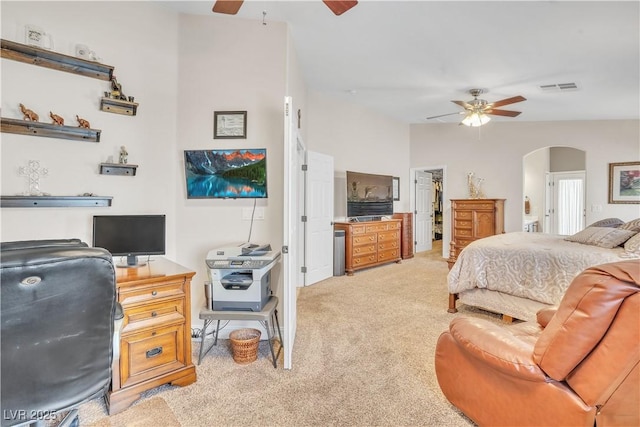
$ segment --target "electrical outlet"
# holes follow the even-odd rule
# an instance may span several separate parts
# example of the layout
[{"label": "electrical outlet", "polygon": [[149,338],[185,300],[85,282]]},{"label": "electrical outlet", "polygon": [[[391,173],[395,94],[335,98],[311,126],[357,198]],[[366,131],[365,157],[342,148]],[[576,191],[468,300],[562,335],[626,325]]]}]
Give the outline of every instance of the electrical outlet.
[{"label": "electrical outlet", "polygon": [[262,207],[257,207],[255,211],[254,219],[257,220],[264,220],[264,208]]},{"label": "electrical outlet", "polygon": [[603,208],[603,206],[599,204],[592,204],[591,207],[591,212],[602,212]]}]

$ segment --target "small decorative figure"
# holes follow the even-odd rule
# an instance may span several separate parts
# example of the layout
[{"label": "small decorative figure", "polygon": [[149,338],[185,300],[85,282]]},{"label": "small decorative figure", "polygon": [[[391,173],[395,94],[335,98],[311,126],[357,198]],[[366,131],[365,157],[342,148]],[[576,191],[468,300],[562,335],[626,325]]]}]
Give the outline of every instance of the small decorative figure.
[{"label": "small decorative figure", "polygon": [[52,124],[61,125],[61,126],[64,125],[64,118],[58,115],[53,113],[50,110],[50,117],[51,117],[53,121]]},{"label": "small decorative figure", "polygon": [[125,146],[121,146],[119,156],[119,163],[122,164],[127,164],[128,160],[128,153]]},{"label": "small decorative figure", "polygon": [[123,100],[127,101],[127,95],[126,97],[122,90],[122,85],[117,81],[116,76],[113,76],[111,82],[111,97],[115,99]]},{"label": "small decorative figure", "polygon": [[484,192],[482,191],[481,186],[484,180],[483,178],[474,178],[474,173],[470,171],[467,175],[467,182],[469,194],[469,198],[474,199],[479,199],[485,198]]},{"label": "small decorative figure", "polygon": [[79,127],[87,129],[90,129],[90,123],[86,120],[82,118],[81,118],[77,115],[76,114],[76,118],[79,124]]},{"label": "small decorative figure", "polygon": [[39,116],[35,112],[31,110],[26,108],[21,102],[19,105],[22,112],[24,116],[24,120],[37,121],[35,122],[39,121]]},{"label": "small decorative figure", "polygon": [[19,167],[18,171],[20,176],[26,177],[28,182],[28,191],[24,193],[24,195],[33,196],[38,196],[49,195],[41,191],[40,190],[40,179],[48,175],[48,169],[41,167],[39,160],[29,160],[27,166]]}]

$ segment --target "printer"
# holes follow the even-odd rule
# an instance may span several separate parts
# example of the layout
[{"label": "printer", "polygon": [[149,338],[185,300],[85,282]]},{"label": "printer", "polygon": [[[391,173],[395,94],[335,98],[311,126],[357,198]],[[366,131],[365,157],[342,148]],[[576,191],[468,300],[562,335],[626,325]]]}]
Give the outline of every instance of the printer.
[{"label": "printer", "polygon": [[259,245],[247,243],[210,250],[207,255],[206,261],[210,282],[210,288],[207,297],[212,300],[207,302],[212,310],[260,311],[269,299],[271,294],[271,270],[280,256],[280,251],[273,251],[270,245]]}]

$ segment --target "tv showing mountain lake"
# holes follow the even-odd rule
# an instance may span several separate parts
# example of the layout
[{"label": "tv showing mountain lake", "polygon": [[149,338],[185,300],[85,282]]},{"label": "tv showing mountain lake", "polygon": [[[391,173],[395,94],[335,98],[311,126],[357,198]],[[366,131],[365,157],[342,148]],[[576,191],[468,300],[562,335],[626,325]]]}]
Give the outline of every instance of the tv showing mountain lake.
[{"label": "tv showing mountain lake", "polygon": [[237,149],[235,150],[185,150],[185,170],[187,198],[267,198],[266,149]]}]

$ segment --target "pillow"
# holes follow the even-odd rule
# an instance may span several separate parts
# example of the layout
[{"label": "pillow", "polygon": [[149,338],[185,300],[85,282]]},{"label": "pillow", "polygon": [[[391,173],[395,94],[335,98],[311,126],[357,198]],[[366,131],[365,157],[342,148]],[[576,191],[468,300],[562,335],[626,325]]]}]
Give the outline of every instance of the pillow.
[{"label": "pillow", "polygon": [[618,218],[607,218],[595,222],[588,226],[589,227],[610,227],[614,228],[624,224],[624,223],[625,222]]},{"label": "pillow", "polygon": [[627,240],[624,244],[624,248],[626,252],[635,253],[640,253],[640,233],[639,233]]},{"label": "pillow", "polygon": [[606,248],[613,248],[620,245],[636,234],[634,231],[617,228],[603,227],[589,227],[571,236],[566,237],[565,240],[583,244],[591,245]]},{"label": "pillow", "polygon": [[636,233],[640,231],[640,218],[630,221],[625,223],[617,227],[620,229],[635,231]]}]

